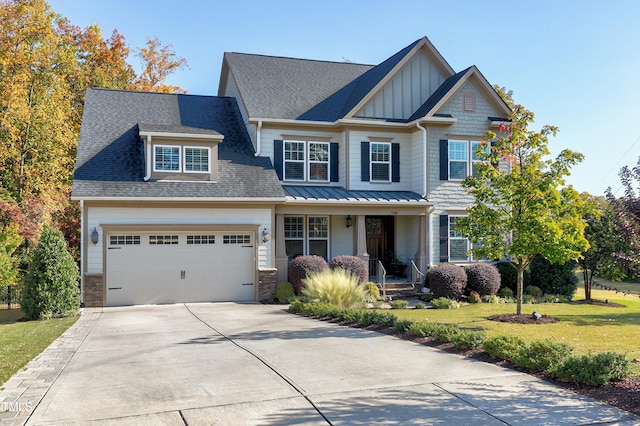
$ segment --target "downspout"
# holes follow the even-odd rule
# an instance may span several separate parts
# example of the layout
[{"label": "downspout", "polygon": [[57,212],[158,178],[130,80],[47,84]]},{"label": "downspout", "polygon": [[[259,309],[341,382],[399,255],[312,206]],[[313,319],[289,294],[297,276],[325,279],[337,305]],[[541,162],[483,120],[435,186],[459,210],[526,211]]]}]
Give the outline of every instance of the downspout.
[{"label": "downspout", "polygon": [[433,234],[432,213],[435,209],[432,205],[427,211],[427,225],[428,229],[427,250],[427,261],[428,269],[431,269],[433,267],[432,256],[432,246]]},{"label": "downspout", "polygon": [[80,274],[81,282],[80,280],[81,290],[81,303],[84,303],[84,296],[85,284],[84,269],[86,242],[85,234],[84,201],[82,198],[80,201],[80,231],[81,235],[80,264]]},{"label": "downspout", "polygon": [[147,135],[145,140],[144,143],[144,150],[146,154],[146,159],[145,164],[146,170],[146,174],[143,179],[146,182],[150,179],[151,175],[151,135]]},{"label": "downspout", "polygon": [[262,120],[259,120],[256,129],[256,151],[254,155],[255,157],[259,157],[261,154],[261,136]]},{"label": "downspout", "polygon": [[423,188],[423,192],[422,197],[426,199],[429,191],[428,184],[428,169],[427,164],[429,147],[427,137],[427,129],[421,125],[419,121],[417,121],[416,124],[417,127],[422,130],[423,138],[423,147],[424,145],[423,154],[423,163],[424,171]]}]

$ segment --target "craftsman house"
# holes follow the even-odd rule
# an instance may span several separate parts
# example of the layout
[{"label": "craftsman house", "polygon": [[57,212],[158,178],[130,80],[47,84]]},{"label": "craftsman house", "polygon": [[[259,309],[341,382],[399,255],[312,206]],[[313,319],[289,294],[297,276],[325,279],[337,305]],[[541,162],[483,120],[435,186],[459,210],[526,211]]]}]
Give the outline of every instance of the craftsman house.
[{"label": "craftsman house", "polygon": [[468,241],[454,231],[453,224],[472,202],[459,183],[474,170],[474,154],[486,131],[497,127],[508,115],[510,110],[474,65],[456,73],[427,38],[421,38],[375,66],[235,53],[224,54],[217,97],[91,89],[87,91],[72,196],[82,204],[82,266],[84,303],[91,306],[208,301],[272,299],[276,282],[287,280],[287,264],[294,256],[315,254],[329,259],[346,253],[368,260],[371,274],[399,262],[422,272],[439,262],[468,262]]}]

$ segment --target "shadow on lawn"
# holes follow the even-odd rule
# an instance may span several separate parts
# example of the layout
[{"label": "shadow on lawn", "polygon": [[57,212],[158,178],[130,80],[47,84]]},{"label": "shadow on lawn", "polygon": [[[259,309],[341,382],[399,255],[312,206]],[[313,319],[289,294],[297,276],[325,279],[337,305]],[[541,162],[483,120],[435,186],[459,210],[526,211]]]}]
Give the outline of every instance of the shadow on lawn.
[{"label": "shadow on lawn", "polygon": [[561,321],[570,321],[579,326],[593,326],[618,325],[622,324],[627,325],[640,325],[640,314],[637,312],[623,312],[619,313],[611,312],[602,312],[604,313],[592,314],[586,314],[554,315]]}]

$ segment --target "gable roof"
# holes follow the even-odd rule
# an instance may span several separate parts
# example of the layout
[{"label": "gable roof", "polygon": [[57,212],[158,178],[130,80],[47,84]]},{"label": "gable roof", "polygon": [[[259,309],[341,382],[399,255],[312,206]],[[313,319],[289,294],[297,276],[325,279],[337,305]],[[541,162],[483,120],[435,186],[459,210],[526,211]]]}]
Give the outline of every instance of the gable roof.
[{"label": "gable roof", "polygon": [[240,99],[250,118],[294,119],[335,93],[374,66],[370,65],[311,60],[227,52],[224,54],[220,85],[218,95],[224,95],[226,88],[224,78],[231,73],[238,89]]},{"label": "gable roof", "polygon": [[[239,199],[253,197],[261,199],[275,198],[282,199],[284,195],[276,174],[268,158],[254,157],[251,142],[242,121],[236,102],[233,98],[95,89],[87,89],[72,191],[72,199],[96,198],[149,199],[161,198],[178,199],[215,199],[230,198]],[[224,139],[218,146],[218,182],[193,182],[143,181],[145,170],[143,144],[139,136],[140,128],[144,131],[155,131],[198,134],[210,136],[223,135]]]}]

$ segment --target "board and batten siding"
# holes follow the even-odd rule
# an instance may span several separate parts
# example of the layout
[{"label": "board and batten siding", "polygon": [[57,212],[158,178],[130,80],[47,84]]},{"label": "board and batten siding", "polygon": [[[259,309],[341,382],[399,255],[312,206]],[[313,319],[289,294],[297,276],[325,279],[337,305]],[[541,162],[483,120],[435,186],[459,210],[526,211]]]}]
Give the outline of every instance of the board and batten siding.
[{"label": "board and batten siding", "polygon": [[407,119],[439,88],[446,78],[424,53],[417,54],[367,103],[354,116],[361,117]]},{"label": "board and batten siding", "polygon": [[252,208],[248,209],[236,208],[139,208],[130,207],[87,207],[86,228],[89,234],[96,228],[99,233],[99,244],[87,244],[87,268],[86,273],[104,273],[103,257],[104,235],[101,225],[133,224],[148,225],[232,225],[255,225],[259,225],[259,231],[266,227],[270,236],[270,241],[263,243],[261,235],[255,235],[255,244],[257,244],[257,268],[272,268],[271,241],[273,234],[273,228],[271,224],[272,212],[271,208]]}]

